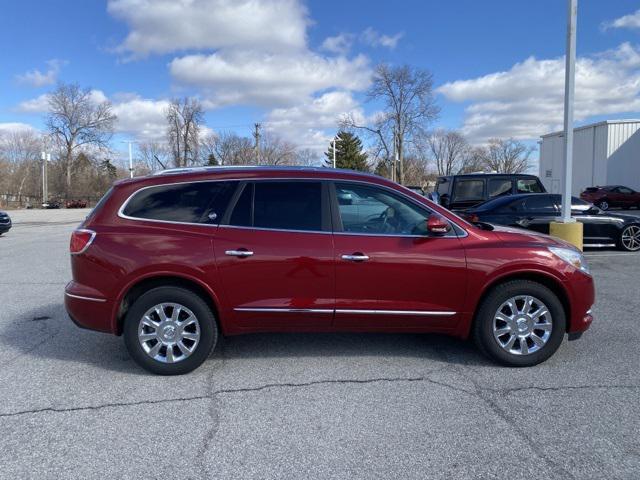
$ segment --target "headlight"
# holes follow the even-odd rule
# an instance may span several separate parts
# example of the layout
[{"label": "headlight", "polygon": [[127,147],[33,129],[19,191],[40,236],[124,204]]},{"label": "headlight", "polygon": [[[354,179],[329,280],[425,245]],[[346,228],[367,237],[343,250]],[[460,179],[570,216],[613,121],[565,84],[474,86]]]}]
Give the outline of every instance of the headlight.
[{"label": "headlight", "polygon": [[548,247],[549,251],[566,262],[570,264],[581,271],[587,274],[590,274],[590,270],[587,264],[585,257],[578,251],[573,249],[561,247]]}]

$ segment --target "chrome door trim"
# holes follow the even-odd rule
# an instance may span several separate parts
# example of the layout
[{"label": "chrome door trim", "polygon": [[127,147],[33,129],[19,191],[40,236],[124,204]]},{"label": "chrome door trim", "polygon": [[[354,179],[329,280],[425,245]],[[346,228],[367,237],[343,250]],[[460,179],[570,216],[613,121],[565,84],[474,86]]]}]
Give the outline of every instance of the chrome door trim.
[{"label": "chrome door trim", "polygon": [[226,250],[224,255],[239,257],[248,257],[254,255],[254,251],[242,250]]},{"label": "chrome door trim", "polygon": [[243,312],[254,312],[277,313],[310,313],[331,314],[335,313],[333,309],[295,308],[271,308],[267,307],[263,308],[259,307],[251,308],[237,307],[239,308],[234,308],[234,311]]},{"label": "chrome door trim", "polygon": [[336,314],[360,314],[383,315],[401,315],[424,316],[453,316],[458,312],[448,311],[432,311],[410,310],[381,310],[373,309],[375,310],[363,309],[335,309]]},{"label": "chrome door trim", "polygon": [[371,258],[367,255],[361,254],[363,255],[353,254],[343,254],[345,255],[341,255],[341,259],[344,260],[358,262],[366,261],[370,259]]},{"label": "chrome door trim", "polygon": [[332,314],[361,314],[384,315],[401,315],[424,316],[454,316],[457,312],[450,311],[433,311],[411,310],[386,310],[364,309],[326,309],[304,308],[282,308],[260,307],[236,307],[233,311],[244,312],[284,313],[309,313]]},{"label": "chrome door trim", "polygon": [[91,297],[82,296],[73,294],[66,292],[65,291],[65,295],[72,298],[89,301],[100,302],[105,302],[108,300],[104,299]]}]

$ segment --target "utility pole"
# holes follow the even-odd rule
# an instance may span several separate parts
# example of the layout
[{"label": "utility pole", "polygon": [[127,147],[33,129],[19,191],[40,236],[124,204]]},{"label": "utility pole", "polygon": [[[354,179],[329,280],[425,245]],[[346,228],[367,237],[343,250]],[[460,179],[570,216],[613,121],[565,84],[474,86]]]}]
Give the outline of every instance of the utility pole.
[{"label": "utility pole", "polygon": [[572,195],[573,137],[573,121],[575,74],[576,40],[577,8],[577,0],[567,0],[568,11],[567,16],[566,56],[565,77],[564,116],[564,183],[562,193],[562,208],[561,217],[556,221],[550,222],[549,231],[551,235],[559,237],[573,244],[579,249],[583,249],[583,224],[571,217]]},{"label": "utility pole", "polygon": [[577,0],[568,0],[567,40],[566,49],[565,84],[564,109],[564,148],[565,152],[564,173],[564,185],[562,197],[562,221],[567,223],[572,221],[571,216],[572,171],[573,155],[573,124],[574,102],[575,72],[576,40]]},{"label": "utility pole", "polygon": [[255,152],[255,156],[256,164],[260,164],[260,134],[261,124],[259,123],[255,123],[254,126],[254,131],[253,135],[255,140],[255,144],[254,148]]},{"label": "utility pole", "polygon": [[47,153],[44,151],[41,152],[42,168],[42,204],[46,203],[48,200],[48,190],[47,165],[51,158],[50,153]]},{"label": "utility pole", "polygon": [[129,162],[129,166],[130,178],[133,178],[134,176],[133,160],[132,155],[132,144],[137,142],[133,141],[122,141],[122,143],[127,143],[128,145]]}]

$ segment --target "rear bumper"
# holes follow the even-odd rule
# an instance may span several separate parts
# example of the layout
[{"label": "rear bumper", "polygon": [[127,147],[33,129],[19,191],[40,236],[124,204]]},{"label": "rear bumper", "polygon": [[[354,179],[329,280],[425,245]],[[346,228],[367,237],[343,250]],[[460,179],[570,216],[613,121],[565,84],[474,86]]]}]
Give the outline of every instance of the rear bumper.
[{"label": "rear bumper", "polygon": [[72,281],[67,284],[65,291],[65,307],[71,320],[79,327],[103,332],[112,333],[110,318],[112,310],[112,302],[100,295],[100,293],[90,288]]}]

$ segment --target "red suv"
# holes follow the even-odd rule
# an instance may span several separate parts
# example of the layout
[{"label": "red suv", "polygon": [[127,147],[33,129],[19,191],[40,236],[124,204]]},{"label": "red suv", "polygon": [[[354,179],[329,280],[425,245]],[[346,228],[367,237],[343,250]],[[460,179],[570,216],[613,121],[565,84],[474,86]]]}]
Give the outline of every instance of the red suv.
[{"label": "red suv", "polygon": [[440,332],[463,338],[472,336],[482,352],[504,365],[530,366],[546,360],[557,350],[566,332],[575,339],[591,325],[594,283],[582,254],[570,245],[545,235],[501,227],[476,227],[416,193],[380,177],[325,168],[212,168],[184,169],[116,183],[77,230],[73,232],[70,245],[73,279],[66,287],[65,304],[71,318],[79,326],[123,336],[129,352],[142,367],[159,374],[182,374],[197,368],[210,354],[219,336],[258,332]]}]

